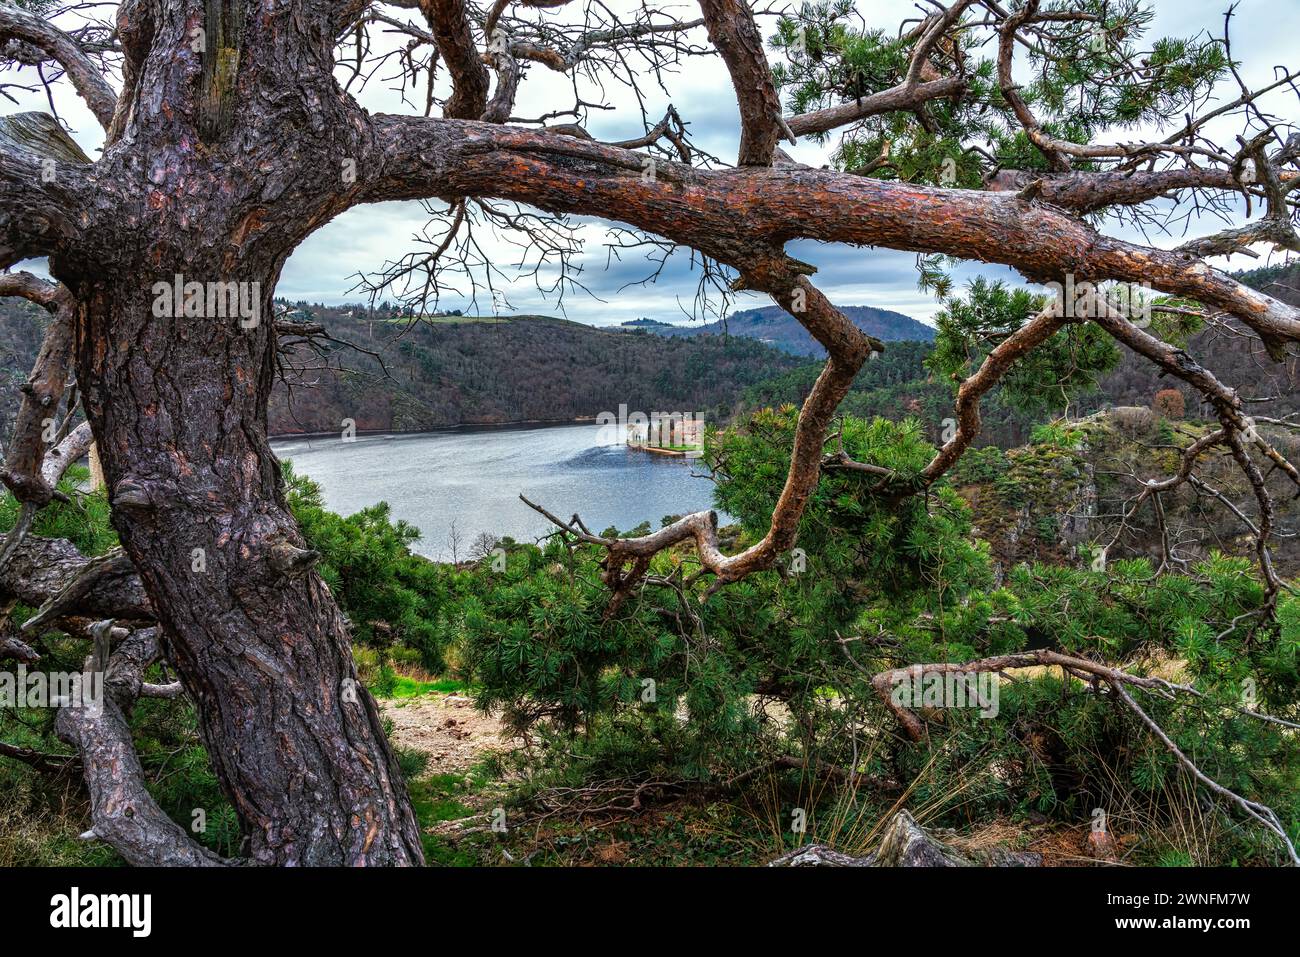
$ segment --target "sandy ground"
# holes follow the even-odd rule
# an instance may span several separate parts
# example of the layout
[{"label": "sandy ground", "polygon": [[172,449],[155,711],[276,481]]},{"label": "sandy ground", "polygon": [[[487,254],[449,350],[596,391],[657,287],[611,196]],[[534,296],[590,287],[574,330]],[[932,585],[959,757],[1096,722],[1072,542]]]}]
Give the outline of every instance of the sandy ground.
[{"label": "sandy ground", "polygon": [[516,748],[522,742],[502,737],[502,724],[494,714],[485,714],[473,707],[471,699],[462,695],[427,694],[417,698],[381,701],[380,708],[383,716],[392,720],[394,725],[392,739],[399,746],[420,751],[429,756],[428,772],[445,773],[465,771],[486,751],[501,751]]}]

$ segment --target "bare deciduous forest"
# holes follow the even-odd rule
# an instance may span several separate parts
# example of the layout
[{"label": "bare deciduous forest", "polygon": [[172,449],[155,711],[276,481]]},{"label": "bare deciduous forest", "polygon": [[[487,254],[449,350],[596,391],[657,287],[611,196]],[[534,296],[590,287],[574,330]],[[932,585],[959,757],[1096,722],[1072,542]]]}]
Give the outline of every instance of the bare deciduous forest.
[{"label": "bare deciduous forest", "polygon": [[[1300,866],[1300,623],[1296,390],[1300,64],[1266,62],[1257,26],[1264,7],[1170,11],[1163,0],[930,0],[916,4],[553,0],[127,0],[117,5],[0,0],[0,251],[7,398],[1,512],[0,863],[75,866],[735,865],[1081,867]],[[530,542],[483,533],[445,563],[412,552],[421,531],[381,502],[347,517],[330,510],[320,483],[271,447],[277,435],[602,419],[614,410],[707,412],[707,429],[657,443],[710,477],[714,507],[597,531],[580,500],[522,501],[548,531]],[[337,218],[418,204],[421,232],[385,237],[386,260],[361,264],[329,308],[278,291],[292,256]],[[605,303],[615,317],[653,285],[669,288],[678,311],[596,330],[515,307],[517,295]],[[848,305],[901,252],[924,319]]]}]

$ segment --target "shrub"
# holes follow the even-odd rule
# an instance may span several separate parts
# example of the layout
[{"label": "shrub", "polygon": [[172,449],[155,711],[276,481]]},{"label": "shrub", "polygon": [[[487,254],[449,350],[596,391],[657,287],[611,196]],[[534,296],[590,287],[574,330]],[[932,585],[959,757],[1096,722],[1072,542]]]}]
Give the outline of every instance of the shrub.
[{"label": "shrub", "polygon": [[[515,546],[503,575],[477,575],[465,603],[464,669],[478,685],[477,703],[542,736],[546,773],[569,784],[651,774],[717,783],[750,771],[763,756],[788,755],[908,787],[912,802],[951,811],[954,823],[979,815],[1049,814],[1078,823],[1099,805],[1162,828],[1202,805],[1186,796],[1197,789],[1170,753],[1132,714],[1078,680],[1042,670],[1001,686],[1000,712],[987,720],[974,709],[946,709],[930,718],[925,742],[906,741],[869,681],[878,672],[913,662],[962,661],[1039,646],[1147,672],[1174,667],[1206,697],[1191,705],[1136,690],[1149,714],[1215,779],[1296,821],[1300,756],[1275,726],[1229,715],[1248,679],[1258,691],[1260,711],[1290,708],[1296,693],[1300,601],[1283,603],[1280,628],[1261,627],[1248,613],[1259,610],[1265,594],[1248,561],[1215,556],[1183,575],[1156,575],[1147,561],[1114,561],[1103,571],[1039,565],[1013,569],[1001,587],[995,585],[986,546],[971,539],[968,510],[950,487],[899,499],[859,472],[825,472],[800,525],[804,564],[756,573],[700,602],[707,582],[684,585],[697,566],[688,547],[656,555],[643,594],[609,617],[597,546]],[[717,473],[716,504],[739,519],[739,548],[764,534],[788,464],[797,412],[784,408],[757,412],[743,426],[715,436],[706,454]],[[904,485],[933,454],[916,424],[849,419],[840,428],[845,450],[857,460],[891,467]],[[1234,830],[1242,856],[1276,862],[1276,848],[1254,831]],[[1206,705],[1223,717],[1207,723]]]},{"label": "shrub", "polygon": [[1165,418],[1173,420],[1182,420],[1185,415],[1185,400],[1180,390],[1171,388],[1158,391],[1153,398],[1152,411]]},{"label": "shrub", "polygon": [[428,672],[441,673],[446,667],[444,653],[453,633],[449,620],[458,573],[412,553],[409,548],[419,537],[419,530],[402,520],[392,520],[389,506],[382,502],[343,518],[323,507],[320,487],[309,478],[296,474],[288,461],[283,466],[289,504],[310,546],[322,554],[319,570],[351,624],[356,642],[373,647],[400,646],[417,651],[420,663]]}]

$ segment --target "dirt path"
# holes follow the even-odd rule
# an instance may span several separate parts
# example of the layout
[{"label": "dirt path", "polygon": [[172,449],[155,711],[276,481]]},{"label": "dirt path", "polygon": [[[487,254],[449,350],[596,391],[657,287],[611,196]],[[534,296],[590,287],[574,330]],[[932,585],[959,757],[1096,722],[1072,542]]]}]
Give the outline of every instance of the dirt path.
[{"label": "dirt path", "polygon": [[394,727],[392,739],[398,746],[420,751],[429,756],[428,773],[463,772],[471,767],[484,752],[509,750],[521,744],[518,740],[503,736],[503,725],[495,714],[485,714],[473,707],[471,699],[463,695],[431,693],[415,698],[381,700],[380,705],[381,715],[392,720]]}]

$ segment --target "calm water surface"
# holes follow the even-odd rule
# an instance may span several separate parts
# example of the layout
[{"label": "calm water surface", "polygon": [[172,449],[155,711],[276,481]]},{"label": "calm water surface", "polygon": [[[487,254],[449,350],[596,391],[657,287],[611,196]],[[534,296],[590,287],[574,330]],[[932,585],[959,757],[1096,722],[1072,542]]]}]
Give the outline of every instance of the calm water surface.
[{"label": "calm water surface", "polygon": [[600,429],[593,424],[532,427],[466,428],[410,435],[365,435],[346,443],[335,437],[275,441],[275,452],[322,486],[326,507],[345,516],[378,501],[388,501],[395,517],[407,520],[423,532],[413,550],[433,559],[451,560],[453,524],[459,558],[467,558],[471,542],[482,532],[530,542],[554,527],[517,498],[521,494],[565,519],[577,510],[588,528],[597,533],[611,525],[627,530],[647,520],[657,529],[663,516],[711,508],[713,486],[702,464],[598,443]]}]

